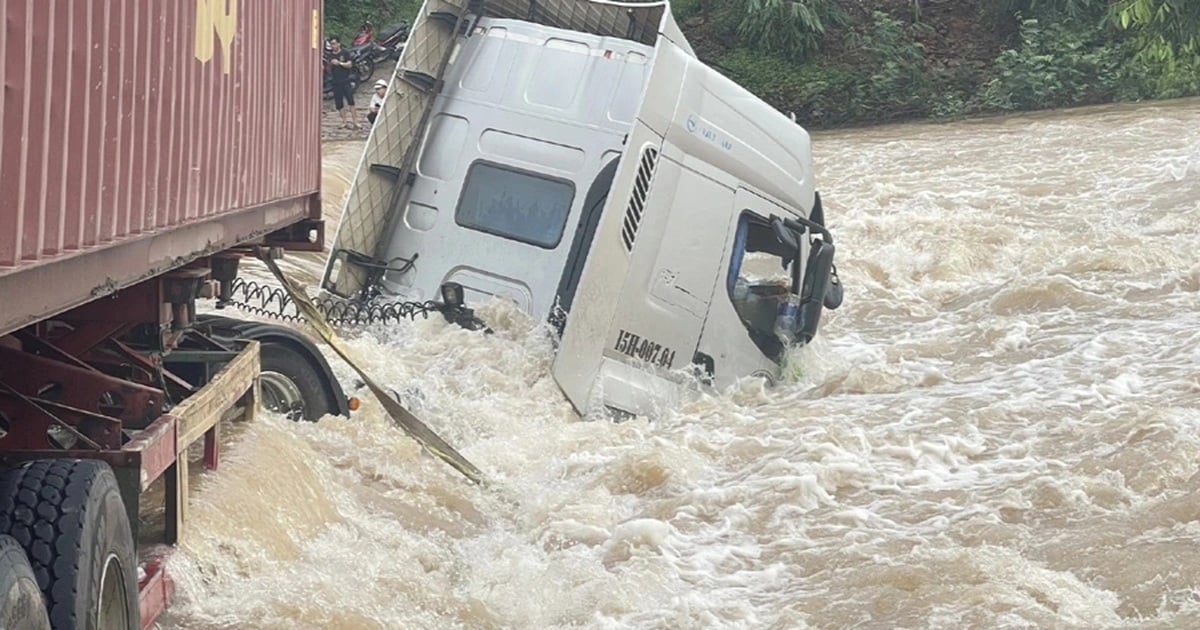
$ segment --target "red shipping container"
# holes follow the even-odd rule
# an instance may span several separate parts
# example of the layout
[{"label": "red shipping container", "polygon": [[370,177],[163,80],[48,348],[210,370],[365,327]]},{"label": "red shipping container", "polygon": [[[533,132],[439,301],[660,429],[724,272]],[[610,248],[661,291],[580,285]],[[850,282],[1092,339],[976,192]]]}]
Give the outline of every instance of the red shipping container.
[{"label": "red shipping container", "polygon": [[320,218],[321,0],[5,0],[0,3],[0,124],[0,335],[183,264],[307,218]]}]

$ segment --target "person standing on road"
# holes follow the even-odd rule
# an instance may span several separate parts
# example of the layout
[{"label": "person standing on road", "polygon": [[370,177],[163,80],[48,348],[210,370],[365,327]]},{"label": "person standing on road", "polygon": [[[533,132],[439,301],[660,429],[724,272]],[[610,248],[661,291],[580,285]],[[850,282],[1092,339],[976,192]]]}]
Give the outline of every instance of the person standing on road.
[{"label": "person standing on road", "polygon": [[[330,39],[330,70],[335,106],[342,120],[344,126],[348,128],[357,128],[357,110],[354,98],[354,89],[352,82],[353,68],[354,64],[348,52],[342,46],[339,38],[334,37]],[[349,105],[349,112],[344,108]]]},{"label": "person standing on road", "polygon": [[367,117],[370,124],[373,125],[380,111],[386,97],[388,84],[387,81],[380,79],[374,85],[374,93],[371,100]]}]

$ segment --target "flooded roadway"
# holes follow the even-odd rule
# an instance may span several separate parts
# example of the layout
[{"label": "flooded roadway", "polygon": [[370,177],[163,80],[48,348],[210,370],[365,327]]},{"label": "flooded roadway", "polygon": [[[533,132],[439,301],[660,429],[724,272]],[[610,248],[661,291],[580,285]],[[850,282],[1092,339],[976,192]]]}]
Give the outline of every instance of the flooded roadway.
[{"label": "flooded roadway", "polygon": [[[496,482],[492,491],[471,487],[388,424],[372,401],[355,418],[295,425],[267,416],[241,433],[216,474],[206,475],[192,501],[191,537],[171,562],[179,595],[162,628],[687,628],[1006,627],[1175,628],[1200,626],[1200,169],[1200,100],[1184,100],[934,125],[904,125],[815,135],[818,180],[838,246],[846,305],[827,319],[818,342],[795,358],[790,383],[769,390],[756,381],[687,402],[663,418],[615,424],[579,420],[548,375],[552,347],[537,326],[500,305],[486,310],[498,334],[486,338],[432,320],[370,330],[350,342],[363,361]],[[332,220],[356,164],[358,144],[335,144],[326,151],[326,211]],[[291,269],[315,287],[322,260],[296,258]]]}]

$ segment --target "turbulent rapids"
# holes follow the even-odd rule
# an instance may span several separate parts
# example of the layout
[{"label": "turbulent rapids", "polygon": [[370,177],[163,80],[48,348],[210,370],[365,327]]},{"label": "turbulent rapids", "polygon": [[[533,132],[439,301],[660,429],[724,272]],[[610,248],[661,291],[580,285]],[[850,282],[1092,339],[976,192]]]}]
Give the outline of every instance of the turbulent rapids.
[{"label": "turbulent rapids", "polygon": [[[494,481],[480,490],[421,452],[370,400],[350,419],[329,417],[313,425],[269,416],[236,432],[220,470],[197,479],[189,538],[171,561],[179,592],[163,628],[238,628],[851,627],[1194,627],[1200,623],[1200,259],[1200,101],[1185,100],[933,125],[906,125],[814,135],[815,160],[849,295],[811,346],[789,358],[789,382],[770,389],[752,378],[720,393],[696,387],[680,407],[619,423],[579,419],[548,374],[553,347],[544,327],[500,303],[483,309],[493,335],[459,329],[437,317],[370,326],[348,341],[359,360]],[[325,204],[333,223],[361,146],[340,143],[326,148]],[[291,275],[315,285],[323,259],[294,257],[284,260]],[[347,391],[356,384],[349,368],[336,364]]]}]

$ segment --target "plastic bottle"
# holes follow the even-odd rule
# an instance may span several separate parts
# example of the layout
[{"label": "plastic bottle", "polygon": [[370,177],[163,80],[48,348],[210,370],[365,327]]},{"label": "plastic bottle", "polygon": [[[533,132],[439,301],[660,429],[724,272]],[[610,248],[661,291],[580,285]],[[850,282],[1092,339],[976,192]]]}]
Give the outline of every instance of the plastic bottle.
[{"label": "plastic bottle", "polygon": [[739,276],[735,281],[733,292],[733,300],[736,304],[740,305],[745,303],[749,296],[749,285],[746,280]]},{"label": "plastic bottle", "polygon": [[774,330],[776,337],[785,345],[793,345],[797,338],[796,332],[798,315],[800,303],[800,297],[794,294],[790,294],[780,302]]}]

